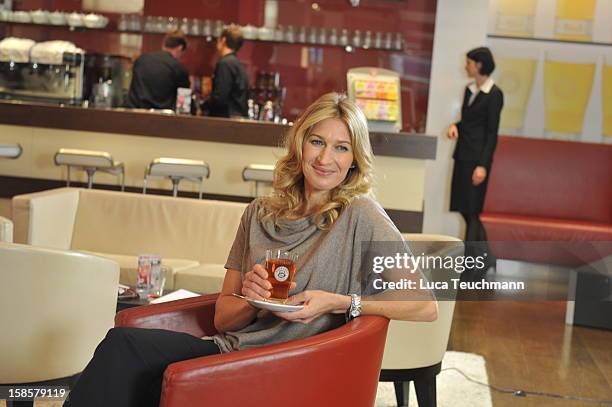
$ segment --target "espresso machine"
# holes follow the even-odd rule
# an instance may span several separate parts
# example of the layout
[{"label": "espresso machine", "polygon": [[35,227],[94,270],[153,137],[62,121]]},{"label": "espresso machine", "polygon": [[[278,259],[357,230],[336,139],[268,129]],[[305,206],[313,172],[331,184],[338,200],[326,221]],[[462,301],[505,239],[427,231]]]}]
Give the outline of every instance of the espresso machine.
[{"label": "espresso machine", "polygon": [[0,96],[4,98],[65,104],[81,104],[84,99],[84,78],[85,58],[83,53],[64,53],[60,64],[46,64],[34,62],[26,62],[4,61],[0,62]]},{"label": "espresso machine", "polygon": [[106,54],[87,54],[85,64],[84,99],[88,101],[89,106],[93,107],[102,108],[118,107],[123,106],[128,92],[131,79],[131,61],[128,57]]},{"label": "espresso machine", "polygon": [[64,52],[60,63],[52,64],[30,62],[0,61],[0,98],[33,101],[58,104],[79,105],[106,108],[122,106],[129,88],[131,69],[131,60],[126,57],[104,54],[88,54]]}]

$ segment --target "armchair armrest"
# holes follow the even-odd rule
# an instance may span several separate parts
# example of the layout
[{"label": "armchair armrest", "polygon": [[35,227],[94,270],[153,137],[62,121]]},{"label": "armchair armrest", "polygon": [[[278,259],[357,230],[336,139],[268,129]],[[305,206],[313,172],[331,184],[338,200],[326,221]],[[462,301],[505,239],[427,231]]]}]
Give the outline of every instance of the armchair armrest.
[{"label": "armchair armrest", "polygon": [[319,405],[345,405],[370,407],[374,404],[388,322],[387,318],[372,316],[362,316],[334,330],[311,337],[279,344],[183,361],[169,365],[165,372],[160,407],[175,407],[187,405],[239,406],[244,405],[279,405],[290,404],[295,407]]},{"label": "armchair armrest", "polygon": [[174,331],[187,333],[199,337],[213,335],[217,333],[214,324],[214,317],[215,305],[218,294],[210,294],[197,297],[163,303],[131,308],[117,313],[115,320],[115,326],[150,328],[165,329]]}]

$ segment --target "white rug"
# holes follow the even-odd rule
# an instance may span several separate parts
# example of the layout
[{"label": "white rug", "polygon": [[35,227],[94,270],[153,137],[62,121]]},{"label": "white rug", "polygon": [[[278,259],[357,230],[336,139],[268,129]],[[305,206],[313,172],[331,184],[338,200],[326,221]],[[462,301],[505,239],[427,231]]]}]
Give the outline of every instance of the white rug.
[{"label": "white rug", "polygon": [[[471,378],[480,382],[488,383],[484,357],[470,353],[447,351],[443,360],[442,369],[437,378],[437,407],[492,407],[492,402],[489,388],[469,381],[458,372],[453,370],[443,370],[450,368],[455,368],[459,369]],[[379,383],[376,407],[392,407],[397,406],[393,383]],[[411,383],[409,406],[417,407],[416,393]]]}]

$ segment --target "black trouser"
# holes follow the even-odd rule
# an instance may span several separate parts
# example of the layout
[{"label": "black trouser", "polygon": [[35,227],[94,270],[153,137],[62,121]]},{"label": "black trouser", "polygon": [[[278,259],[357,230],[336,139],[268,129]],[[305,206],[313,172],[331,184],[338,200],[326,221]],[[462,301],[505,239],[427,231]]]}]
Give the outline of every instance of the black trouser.
[{"label": "black trouser", "polygon": [[82,373],[64,405],[72,407],[87,406],[122,407],[159,406],[162,380],[165,369],[170,363],[221,353],[214,341],[204,340],[188,334],[156,329],[126,328],[112,328],[107,334],[105,338],[98,346],[92,359]]},{"label": "black trouser", "polygon": [[465,241],[486,241],[487,237],[486,232],[479,218],[479,214],[473,214],[461,213],[466,223],[466,230]]},{"label": "black trouser", "polygon": [[489,267],[495,264],[495,259],[489,249],[487,242],[487,235],[484,227],[479,218],[479,214],[474,214],[460,213],[466,222],[465,247],[465,255],[474,257],[483,256],[484,258],[485,267],[480,270],[473,269],[472,272],[477,272],[476,275],[469,276],[467,273],[465,278],[470,277],[472,278],[483,275]]}]

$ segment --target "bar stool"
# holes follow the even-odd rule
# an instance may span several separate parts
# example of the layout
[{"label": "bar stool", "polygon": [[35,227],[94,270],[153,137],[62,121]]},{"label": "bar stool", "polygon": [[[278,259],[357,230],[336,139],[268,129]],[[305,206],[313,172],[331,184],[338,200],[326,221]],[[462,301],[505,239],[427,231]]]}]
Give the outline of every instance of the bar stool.
[{"label": "bar stool", "polygon": [[209,178],[210,172],[209,165],[203,161],[197,160],[159,157],[153,160],[149,165],[145,172],[143,190],[143,194],[146,194],[148,178],[155,177],[169,178],[172,182],[173,186],[173,196],[177,198],[178,192],[178,186],[180,181],[184,179],[195,183],[199,183],[199,199],[202,199],[202,189],[204,178]]},{"label": "bar stool", "polygon": [[16,144],[0,144],[0,157],[2,158],[6,158],[15,159],[20,157],[23,151],[21,146],[22,145],[14,143]]},{"label": "bar stool", "polygon": [[244,181],[255,181],[255,193],[258,197],[258,191],[260,183],[272,184],[273,178],[274,165],[256,164],[250,164],[244,168],[242,173],[242,177]]},{"label": "bar stool", "polygon": [[91,189],[93,184],[93,177],[96,171],[106,172],[116,176],[121,180],[121,191],[124,191],[125,183],[125,171],[123,163],[114,161],[111,155],[107,152],[86,150],[61,148],[54,156],[54,161],[56,165],[67,165],[67,186],[70,186],[70,175],[71,167],[82,169],[87,173],[88,181],[88,188]]}]

